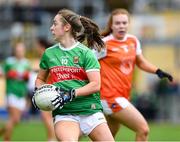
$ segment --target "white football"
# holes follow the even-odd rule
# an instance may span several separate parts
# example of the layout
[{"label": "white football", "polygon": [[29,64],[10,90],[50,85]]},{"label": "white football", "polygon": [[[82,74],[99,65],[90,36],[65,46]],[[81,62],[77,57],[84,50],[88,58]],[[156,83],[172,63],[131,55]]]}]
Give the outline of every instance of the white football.
[{"label": "white football", "polygon": [[39,109],[46,111],[51,111],[55,109],[54,104],[53,106],[51,100],[55,99],[59,94],[58,93],[56,90],[57,87],[53,85],[49,84],[45,84],[43,85],[37,89],[34,95],[34,100]]}]

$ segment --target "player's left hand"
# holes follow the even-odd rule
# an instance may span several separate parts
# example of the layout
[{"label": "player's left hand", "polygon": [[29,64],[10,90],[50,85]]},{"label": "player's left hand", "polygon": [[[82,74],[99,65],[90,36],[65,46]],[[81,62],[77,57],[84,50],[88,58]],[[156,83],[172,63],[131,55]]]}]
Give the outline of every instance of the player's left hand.
[{"label": "player's left hand", "polygon": [[70,102],[75,98],[75,89],[71,89],[68,91],[64,91],[66,92],[62,93],[63,98],[65,103]]},{"label": "player's left hand", "polygon": [[61,109],[64,105],[65,104],[68,102],[70,102],[74,99],[72,98],[75,98],[75,89],[70,89],[69,91],[63,90],[65,89],[59,88],[57,86],[57,90],[55,90],[59,93],[59,97],[58,95],[55,99],[51,100],[53,105],[56,107],[54,108],[60,108]]},{"label": "player's left hand", "polygon": [[158,70],[154,73],[156,73],[158,77],[162,79],[163,78],[168,78],[168,80],[172,82],[173,81],[173,77],[168,73],[161,70],[162,69],[156,69]]}]

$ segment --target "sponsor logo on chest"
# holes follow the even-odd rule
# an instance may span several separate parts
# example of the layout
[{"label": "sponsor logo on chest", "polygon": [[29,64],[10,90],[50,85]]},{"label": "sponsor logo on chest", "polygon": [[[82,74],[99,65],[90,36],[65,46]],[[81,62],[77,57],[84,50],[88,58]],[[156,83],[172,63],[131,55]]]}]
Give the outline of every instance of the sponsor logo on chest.
[{"label": "sponsor logo on chest", "polygon": [[73,58],[73,62],[74,64],[78,64],[79,62],[79,57],[78,56],[74,56]]}]

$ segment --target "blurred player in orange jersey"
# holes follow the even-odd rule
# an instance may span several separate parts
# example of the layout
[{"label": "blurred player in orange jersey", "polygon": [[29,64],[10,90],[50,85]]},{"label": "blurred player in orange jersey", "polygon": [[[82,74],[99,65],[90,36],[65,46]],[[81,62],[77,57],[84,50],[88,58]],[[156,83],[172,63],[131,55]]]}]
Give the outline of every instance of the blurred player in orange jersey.
[{"label": "blurred player in orange jersey", "polygon": [[[55,136],[53,123],[52,116],[51,112],[47,111],[42,111],[41,109],[40,113],[44,124],[47,132],[47,137],[48,141],[52,141],[56,140]],[[46,48],[50,47],[50,43],[44,38],[38,38],[36,44],[36,48],[37,52],[39,55],[40,58],[43,54]],[[35,79],[37,75],[37,73],[35,77],[32,77],[32,81],[31,82],[33,83],[28,84],[31,86],[30,84],[34,84],[32,86],[34,86],[29,88],[34,88],[35,86],[34,87],[35,83]],[[47,80],[47,83],[51,84],[51,81],[50,76]],[[30,95],[31,98],[33,97],[31,96],[35,93],[32,92],[32,95]],[[31,99],[30,101],[32,103]],[[33,105],[32,106],[33,108]]]},{"label": "blurred player in orange jersey", "polygon": [[129,102],[132,83],[132,77],[135,64],[141,69],[145,71],[150,73],[157,74],[159,78],[167,77],[172,82],[172,76],[165,72],[159,69],[155,66],[150,63],[143,57],[139,40],[134,36],[127,33],[128,28],[130,19],[128,11],[124,9],[117,9],[112,12],[110,17],[106,29],[102,33],[103,39],[106,45],[105,51],[100,52],[96,52],[98,58],[101,66],[101,100],[103,107],[109,126],[114,138],[120,127],[120,123],[126,126],[132,130],[136,133],[136,141],[147,141],[148,139],[149,128],[147,122],[138,110]]}]

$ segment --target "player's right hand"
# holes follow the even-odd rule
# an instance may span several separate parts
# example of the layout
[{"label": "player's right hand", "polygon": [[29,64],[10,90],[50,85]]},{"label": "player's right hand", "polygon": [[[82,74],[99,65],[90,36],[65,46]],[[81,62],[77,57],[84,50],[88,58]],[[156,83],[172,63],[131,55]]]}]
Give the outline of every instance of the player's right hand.
[{"label": "player's right hand", "polygon": [[34,107],[34,108],[39,110],[39,108],[36,104],[35,100],[35,96],[33,95],[32,99],[32,103]]}]

